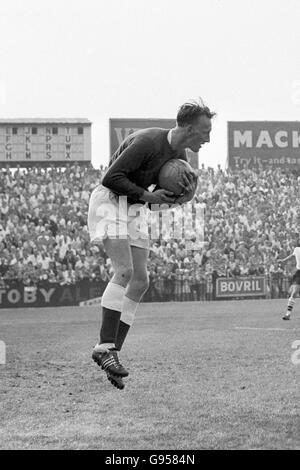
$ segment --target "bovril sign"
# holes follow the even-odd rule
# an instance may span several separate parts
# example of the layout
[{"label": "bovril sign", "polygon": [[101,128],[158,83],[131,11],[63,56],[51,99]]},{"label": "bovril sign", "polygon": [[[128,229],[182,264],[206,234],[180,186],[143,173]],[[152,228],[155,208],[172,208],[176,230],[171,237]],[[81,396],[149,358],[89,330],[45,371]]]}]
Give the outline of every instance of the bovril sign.
[{"label": "bovril sign", "polygon": [[261,297],[265,295],[266,291],[265,280],[265,276],[250,276],[252,277],[238,278],[218,278],[216,281],[216,298],[235,297]]},{"label": "bovril sign", "polygon": [[246,121],[244,122],[228,122],[228,166],[233,169],[263,167],[269,166],[274,167],[283,167],[300,168],[300,122],[296,121],[276,122],[278,121]]}]

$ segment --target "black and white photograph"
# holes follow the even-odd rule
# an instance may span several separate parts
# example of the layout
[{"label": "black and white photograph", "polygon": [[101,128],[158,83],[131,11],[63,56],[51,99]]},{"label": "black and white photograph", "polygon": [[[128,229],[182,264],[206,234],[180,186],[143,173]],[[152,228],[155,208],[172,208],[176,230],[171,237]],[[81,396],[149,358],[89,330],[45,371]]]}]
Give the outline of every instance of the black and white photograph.
[{"label": "black and white photograph", "polygon": [[0,0],[0,450],[99,451],[99,465],[133,468],[164,465],[195,466],[203,462],[199,451],[300,450],[300,1],[294,0],[99,0]]}]

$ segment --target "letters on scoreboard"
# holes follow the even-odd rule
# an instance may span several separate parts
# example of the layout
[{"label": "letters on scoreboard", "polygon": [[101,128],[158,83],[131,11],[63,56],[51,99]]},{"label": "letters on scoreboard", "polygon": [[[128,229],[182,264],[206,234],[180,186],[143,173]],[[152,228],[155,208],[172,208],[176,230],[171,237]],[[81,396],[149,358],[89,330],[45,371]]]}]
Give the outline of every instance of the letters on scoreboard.
[{"label": "letters on scoreboard", "polygon": [[12,120],[12,122],[0,121],[0,163],[18,164],[34,162],[50,162],[91,161],[91,124],[87,119],[83,122],[69,123],[65,121],[62,123],[37,121],[29,124],[25,122]]},{"label": "letters on scoreboard", "polygon": [[216,281],[216,298],[237,297],[263,297],[266,293],[265,280],[265,276],[250,276],[252,277],[236,278],[218,278]]},{"label": "letters on scoreboard", "polygon": [[296,121],[292,122],[253,121],[254,122],[228,122],[228,166],[233,169],[251,168],[260,167],[281,167],[300,168],[300,122]]}]

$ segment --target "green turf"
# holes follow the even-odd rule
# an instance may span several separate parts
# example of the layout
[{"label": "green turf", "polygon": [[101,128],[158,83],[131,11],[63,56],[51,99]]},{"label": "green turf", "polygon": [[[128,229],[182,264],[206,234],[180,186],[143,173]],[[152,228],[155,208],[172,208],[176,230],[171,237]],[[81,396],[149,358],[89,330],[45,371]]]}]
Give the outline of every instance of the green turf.
[{"label": "green turf", "polygon": [[143,304],[121,355],[121,360],[130,371],[125,390],[120,391],[112,387],[103,373],[91,360],[91,349],[97,338],[99,308],[69,308],[0,310],[0,339],[7,344],[7,364],[0,366],[0,449],[264,449],[300,449],[300,406],[299,401],[300,365],[294,365],[291,360],[293,342],[300,339],[300,317],[297,304],[292,322],[282,322],[281,317],[286,301],[261,301],[255,301]]}]

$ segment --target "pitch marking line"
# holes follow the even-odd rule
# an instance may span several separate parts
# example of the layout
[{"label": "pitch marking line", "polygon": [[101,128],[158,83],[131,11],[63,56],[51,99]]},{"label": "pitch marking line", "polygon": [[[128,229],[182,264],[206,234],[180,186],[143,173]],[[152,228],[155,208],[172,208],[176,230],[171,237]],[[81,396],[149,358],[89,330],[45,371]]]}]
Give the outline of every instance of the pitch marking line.
[{"label": "pitch marking line", "polygon": [[285,328],[269,328],[251,327],[234,327],[234,329],[241,330],[251,330],[268,331],[300,331],[300,329],[298,328],[289,328],[291,329]]}]

